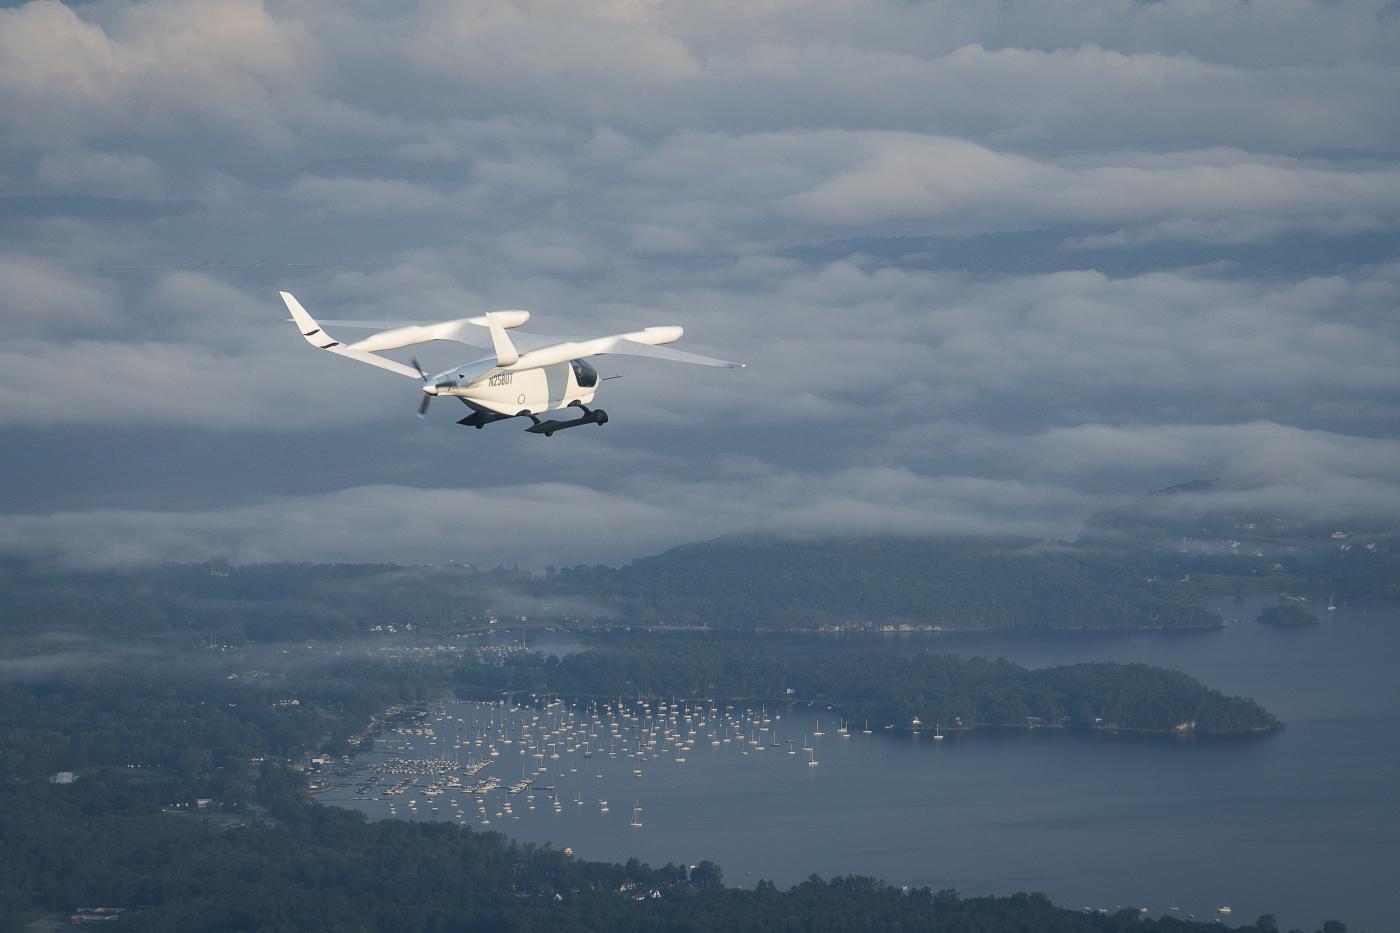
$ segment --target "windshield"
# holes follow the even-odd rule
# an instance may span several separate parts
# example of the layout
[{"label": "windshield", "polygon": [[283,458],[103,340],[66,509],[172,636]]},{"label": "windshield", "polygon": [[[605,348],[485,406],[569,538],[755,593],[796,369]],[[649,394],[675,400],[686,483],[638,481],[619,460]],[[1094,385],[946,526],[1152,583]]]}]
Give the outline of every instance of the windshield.
[{"label": "windshield", "polygon": [[570,361],[578,386],[582,388],[590,388],[596,386],[599,377],[596,369],[583,360],[577,359]]}]

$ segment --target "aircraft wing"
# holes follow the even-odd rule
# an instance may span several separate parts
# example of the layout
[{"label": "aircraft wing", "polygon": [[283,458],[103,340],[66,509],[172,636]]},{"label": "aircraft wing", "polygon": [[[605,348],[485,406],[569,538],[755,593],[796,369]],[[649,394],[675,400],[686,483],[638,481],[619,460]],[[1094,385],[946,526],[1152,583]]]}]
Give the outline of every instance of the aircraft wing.
[{"label": "aircraft wing", "polygon": [[378,332],[346,345],[351,349],[367,352],[376,352],[404,347],[437,340],[453,341],[483,352],[493,344],[489,333],[492,318],[503,328],[515,328],[529,319],[529,312],[521,310],[491,312],[485,315],[439,322],[421,321],[372,321],[324,320],[321,324],[333,326],[372,329]]},{"label": "aircraft wing", "polygon": [[[647,330],[629,335],[617,335],[601,338],[566,337],[524,333],[517,331],[511,334],[511,339],[516,348],[523,352],[542,350],[559,345],[568,344],[576,346],[580,351],[577,356],[622,355],[645,357],[710,366],[733,368],[744,368],[745,364],[709,357],[656,345],[631,338],[637,337],[648,338],[654,337]],[[651,328],[650,331],[665,331],[665,328]],[[672,340],[677,339],[669,334],[662,334]]]},{"label": "aircraft wing", "polygon": [[710,366],[725,367],[731,369],[744,368],[746,364],[714,358],[661,346],[650,345],[623,338],[610,349],[599,355],[627,355],[645,357]]}]

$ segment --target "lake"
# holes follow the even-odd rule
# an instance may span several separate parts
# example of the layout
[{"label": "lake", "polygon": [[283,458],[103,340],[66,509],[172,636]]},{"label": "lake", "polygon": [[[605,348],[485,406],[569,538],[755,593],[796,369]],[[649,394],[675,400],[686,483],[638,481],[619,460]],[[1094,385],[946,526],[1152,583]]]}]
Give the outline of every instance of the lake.
[{"label": "lake", "polygon": [[[611,741],[606,716],[591,740],[585,711],[533,713],[560,731],[555,749],[497,745],[500,756],[465,784],[494,774],[506,784],[537,774],[532,791],[514,797],[491,791],[485,816],[468,793],[424,796],[425,776],[410,787],[418,812],[376,788],[361,798],[355,788],[389,757],[472,759],[490,746],[472,744],[478,732],[518,733],[531,714],[482,704],[445,703],[433,736],[388,735],[356,760],[361,770],[319,799],[385,817],[392,799],[397,818],[444,818],[573,851],[578,857],[616,861],[635,856],[655,864],[711,859],[722,866],[728,883],[750,886],[762,877],[786,886],[810,875],[869,874],[900,884],[956,889],[967,895],[1039,890],[1068,907],[1146,906],[1151,913],[1214,919],[1220,906],[1233,908],[1226,922],[1245,924],[1265,912],[1277,913],[1283,928],[1315,929],[1327,918],[1373,933],[1395,928],[1395,876],[1400,858],[1400,607],[1344,605],[1313,627],[1276,628],[1250,623],[1194,633],[1071,633],[832,638],[767,636],[763,643],[797,653],[862,649],[902,652],[922,650],[999,657],[1036,667],[1090,660],[1140,661],[1186,671],[1224,692],[1253,697],[1288,723],[1287,731],[1265,738],[1219,739],[1086,735],[1052,730],[950,734],[941,742],[853,722],[844,738],[833,714],[817,706],[768,711],[768,733],[758,712],[737,724],[696,707],[689,725],[678,715],[676,737],[694,740],[677,750],[656,712],[618,721],[621,738]],[[1252,619],[1258,605],[1225,605],[1222,614]],[[638,737],[658,739],[649,758],[637,759]],[[553,785],[561,803],[557,813],[545,785]],[[580,740],[564,739],[569,717]]]}]

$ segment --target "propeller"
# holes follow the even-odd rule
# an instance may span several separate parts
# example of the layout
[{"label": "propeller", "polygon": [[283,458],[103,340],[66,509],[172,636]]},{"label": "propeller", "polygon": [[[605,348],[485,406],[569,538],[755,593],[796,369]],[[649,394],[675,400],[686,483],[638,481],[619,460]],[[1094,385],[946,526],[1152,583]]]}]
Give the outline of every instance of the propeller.
[{"label": "propeller", "polygon": [[417,371],[425,384],[424,389],[424,395],[417,412],[417,416],[421,419],[425,417],[436,391],[429,391],[427,384],[429,383],[430,377],[414,357],[410,361],[415,370]]}]

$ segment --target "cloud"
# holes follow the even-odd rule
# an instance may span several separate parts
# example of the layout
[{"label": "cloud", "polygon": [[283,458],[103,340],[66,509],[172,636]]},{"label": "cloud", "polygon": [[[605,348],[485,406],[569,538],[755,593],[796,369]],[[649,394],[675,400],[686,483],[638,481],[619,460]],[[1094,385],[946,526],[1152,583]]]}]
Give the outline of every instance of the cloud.
[{"label": "cloud", "polygon": [[[613,257],[588,239],[553,230],[519,230],[496,243],[502,265],[467,288],[441,259],[425,253],[376,270],[337,269],[311,290],[297,289],[303,303],[321,318],[445,319],[512,305],[532,307],[536,315],[526,330],[544,333],[608,333],[656,323],[684,323],[690,348],[752,364],[734,374],[610,357],[600,361],[606,372],[629,377],[606,386],[606,403],[628,413],[627,423],[761,424],[796,417],[891,423],[896,438],[913,424],[945,420],[1023,422],[1022,429],[1065,423],[1204,420],[1339,423],[1347,431],[1387,411],[1400,394],[1400,328],[1391,311],[1400,291],[1399,267],[1286,281],[1241,279],[1222,268],[1114,277],[1086,270],[980,280],[963,275],[900,268],[858,257],[816,265],[757,257],[701,277],[613,272],[569,286],[563,280],[609,267]],[[364,425],[412,394],[402,381],[312,350],[296,339],[270,287],[238,289],[204,271],[162,272],[123,314],[122,325],[79,341],[43,339],[9,347],[0,378],[6,424],[64,421],[204,424],[215,409],[222,424],[284,430],[311,423]],[[0,264],[17,294],[35,293],[34,315],[113,323],[115,284],[21,258]],[[103,394],[61,405],[32,387],[77,361],[102,370]],[[418,349],[427,366],[460,363],[462,347],[429,345]],[[515,269],[532,270],[531,279],[513,279]]]},{"label": "cloud", "polygon": [[4,312],[0,317],[0,333],[11,339],[20,334],[71,327],[75,325],[104,325],[114,318],[118,303],[115,291],[110,284],[85,275],[71,273],[56,262],[42,257],[0,253],[0,307]]},{"label": "cloud", "polygon": [[[461,529],[522,520],[519,555],[552,550],[555,564],[605,527],[611,560],[728,530],[1066,533],[1103,502],[1201,474],[1342,510],[1389,498],[1400,379],[1400,124],[1393,119],[1400,23],[1374,2],[1009,3],[767,2],[562,4],[548,0],[427,0],[379,10],[313,0],[118,0],[72,7],[42,0],[0,12],[0,146],[6,195],[0,199],[0,464],[25,479],[1,492],[9,540],[92,540],[105,559],[184,553],[414,558],[423,546],[458,548]],[[296,336],[275,296],[284,287],[324,319],[430,320],[523,306],[538,333],[605,333],[678,322],[686,348],[751,364],[734,374],[603,357],[608,428],[541,440],[504,425],[462,436],[441,403],[416,422],[417,385],[313,350]],[[462,361],[460,345],[414,349],[430,370]],[[165,483],[184,489],[166,513],[114,508],[132,501],[166,501]],[[124,198],[184,204],[180,211],[134,209]],[[73,452],[89,442],[103,451],[100,464]]]},{"label": "cloud", "polygon": [[1231,424],[1084,424],[1054,428],[1028,435],[985,434],[965,439],[966,452],[987,461],[1014,462],[1016,470],[1031,470],[1045,482],[1084,488],[1103,488],[1106,481],[1127,479],[1130,488],[1143,489],[1175,483],[1187,478],[1211,478],[1218,486],[1206,497],[1269,499],[1276,513],[1314,517],[1351,518],[1364,515],[1400,518],[1400,440],[1365,437],[1262,421]]},{"label": "cloud", "polygon": [[58,191],[116,197],[158,197],[162,192],[160,168],[149,157],[142,155],[73,150],[65,152],[46,154],[39,161],[36,174],[42,183]]},{"label": "cloud", "polygon": [[[1174,165],[1115,164],[1113,156],[1101,164],[1067,166],[997,151],[960,139],[881,133],[839,134],[821,133],[810,139],[811,146],[841,150],[846,163],[815,185],[791,196],[787,203],[799,216],[828,224],[859,228],[882,224],[919,222],[953,230],[1019,229],[1038,224],[1147,222],[1167,216],[1209,221],[1245,215],[1246,219],[1276,217],[1300,227],[1319,223],[1338,232],[1356,232],[1355,220],[1339,226],[1340,219],[1364,215],[1369,219],[1360,229],[1394,226],[1400,213],[1400,172],[1392,169],[1363,170],[1257,158],[1241,152],[1228,165],[1182,153]],[[1193,230],[1178,220],[1177,237],[1187,237]]]},{"label": "cloud", "polygon": [[372,116],[319,93],[322,54],[311,32],[294,17],[278,18],[257,0],[199,0],[192,2],[117,3],[98,10],[80,10],[49,0],[38,0],[0,13],[0,91],[12,105],[0,127],[15,141],[29,144],[74,142],[142,132],[164,135],[206,131],[268,151],[282,150],[306,132],[382,132],[392,126],[392,120]]},{"label": "cloud", "polygon": [[[622,561],[673,545],[733,532],[1001,535],[1044,535],[1073,532],[1077,516],[1096,501],[1067,489],[960,477],[927,477],[896,469],[868,469],[813,476],[769,469],[706,482],[677,484],[662,477],[636,476],[635,493],[610,493],[566,483],[427,489],[377,485],[196,512],[115,510],[6,516],[0,522],[0,551],[54,553],[73,563],[104,565],[170,559],[195,561],[224,555],[238,562],[278,560],[441,562],[456,560],[488,565],[519,563],[528,567]],[[482,528],[510,529],[508,534],[478,534]]]},{"label": "cloud", "polygon": [[326,213],[343,216],[373,217],[397,214],[418,214],[446,209],[448,205],[442,196],[425,187],[397,179],[361,178],[327,178],[315,176],[302,176],[293,183],[289,193],[296,199]]},{"label": "cloud", "polygon": [[[677,544],[729,534],[976,536],[1074,537],[1084,519],[1101,508],[1136,497],[1089,491],[1086,474],[1163,469],[1181,476],[1217,469],[1218,488],[1172,508],[1210,510],[1246,508],[1292,518],[1333,521],[1400,518],[1400,470],[1397,443],[1299,430],[1272,424],[1114,429],[1099,425],[1052,431],[1022,439],[1001,438],[995,455],[1033,462],[1039,481],[963,475],[925,475],[904,468],[860,467],[822,473],[733,460],[699,481],[679,479],[662,463],[620,468],[608,489],[563,482],[478,485],[467,488],[368,486],[192,511],[112,509],[0,517],[0,551],[48,553],[85,566],[228,557],[237,562],[281,560],[505,563],[540,569],[547,564],[618,563]],[[510,529],[508,534],[476,534],[482,528]]]}]

